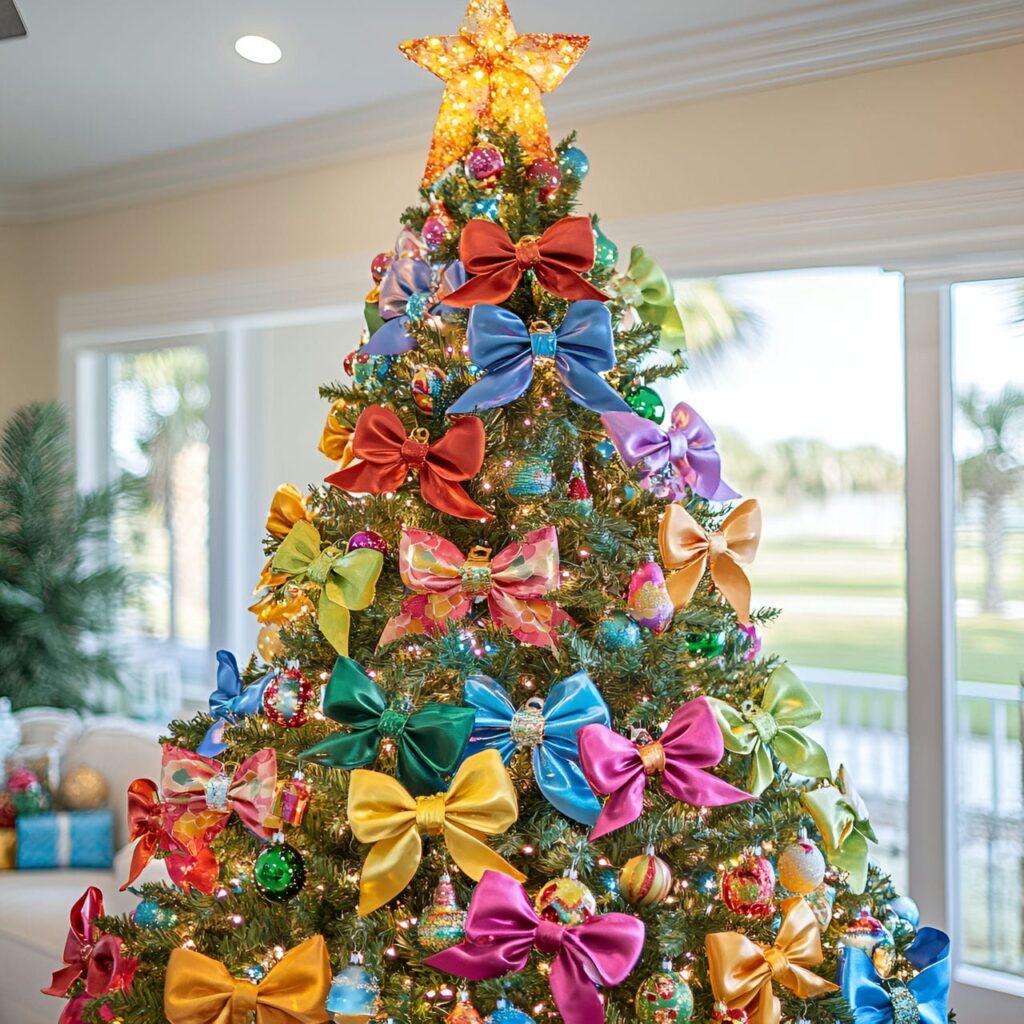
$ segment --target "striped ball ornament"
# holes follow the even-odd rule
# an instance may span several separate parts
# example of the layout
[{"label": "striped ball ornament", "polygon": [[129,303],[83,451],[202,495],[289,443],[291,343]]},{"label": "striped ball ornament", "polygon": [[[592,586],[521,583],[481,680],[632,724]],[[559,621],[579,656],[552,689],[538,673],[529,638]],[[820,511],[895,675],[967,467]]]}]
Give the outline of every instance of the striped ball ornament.
[{"label": "striped ball ornament", "polygon": [[621,870],[619,878],[619,890],[622,897],[634,905],[644,907],[659,904],[667,898],[671,891],[673,883],[673,877],[669,865],[655,854],[654,846],[649,846],[644,854],[636,856],[628,860]]}]

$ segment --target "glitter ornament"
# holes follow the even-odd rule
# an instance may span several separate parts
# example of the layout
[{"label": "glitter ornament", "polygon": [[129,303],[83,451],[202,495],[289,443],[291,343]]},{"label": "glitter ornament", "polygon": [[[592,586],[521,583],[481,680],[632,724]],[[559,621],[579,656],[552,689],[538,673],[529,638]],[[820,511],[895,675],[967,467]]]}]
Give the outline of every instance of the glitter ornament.
[{"label": "glitter ornament", "polygon": [[526,170],[526,177],[529,182],[540,190],[551,190],[555,191],[561,186],[561,170],[558,164],[551,160],[541,159],[530,164]]},{"label": "glitter ornament", "polygon": [[637,990],[634,1001],[637,1024],[674,1024],[691,1020],[694,1008],[694,1001],[692,992],[682,973],[673,970],[671,962],[665,959],[660,970],[641,983]]},{"label": "glitter ornament", "polygon": [[419,917],[417,936],[419,944],[426,951],[435,952],[445,949],[462,941],[465,937],[465,925],[467,912],[459,907],[450,876],[445,872],[441,877],[434,892],[432,904],[423,910]]},{"label": "glitter ornament", "polygon": [[492,187],[502,175],[505,167],[505,162],[502,154],[495,146],[484,144],[475,147],[468,153],[463,163],[466,175],[477,187],[488,188]]},{"label": "glitter ornament", "polygon": [[69,810],[96,810],[106,805],[108,790],[107,782],[97,770],[89,766],[81,765],[70,769],[65,773],[59,788],[59,798],[64,807]]},{"label": "glitter ornament", "polygon": [[594,456],[601,464],[605,464],[609,463],[616,453],[615,445],[610,441],[606,439],[594,445]]},{"label": "glitter ornament", "polygon": [[535,1024],[534,1019],[522,1011],[514,1007],[505,999],[501,998],[497,1002],[495,1010],[486,1017],[486,1024]]},{"label": "glitter ornament", "polygon": [[472,201],[466,208],[468,217],[476,219],[484,219],[494,222],[498,221],[500,213],[500,199],[496,196],[486,196]]},{"label": "glitter ornament", "polygon": [[593,509],[593,500],[586,479],[582,463],[578,459],[573,465],[567,487],[567,497],[576,504],[577,508],[584,512]]},{"label": "glitter ornament", "polygon": [[427,415],[432,415],[446,379],[444,372],[436,366],[419,366],[413,372],[410,382],[410,390],[413,401],[418,408]]},{"label": "glitter ornament", "polygon": [[256,648],[263,661],[269,664],[280,658],[284,651],[284,645],[281,639],[281,625],[276,623],[267,623],[260,628],[257,638]]},{"label": "glitter ornament", "polygon": [[719,1022],[731,1022],[731,1024],[748,1024],[749,1018],[745,1010],[741,1009],[730,1010],[725,1004],[720,1003],[715,1005],[710,1020],[716,1024]]},{"label": "glitter ornament", "polygon": [[277,832],[274,836],[270,845],[266,846],[257,857],[253,871],[253,878],[258,891],[266,898],[274,902],[284,902],[291,899],[300,892],[305,882],[305,866],[302,856],[296,849],[285,842],[283,833]]},{"label": "glitter ornament", "polygon": [[637,647],[641,640],[641,632],[639,626],[625,613],[616,611],[609,614],[597,624],[595,635],[595,642],[604,649],[611,652]]},{"label": "glitter ornament", "polygon": [[387,556],[388,552],[388,546],[386,540],[379,534],[373,531],[367,530],[365,531],[360,531],[352,535],[348,542],[347,551],[351,551],[365,548],[379,551],[382,555]]},{"label": "glitter ornament", "polygon": [[289,779],[280,786],[275,803],[275,813],[282,823],[295,827],[301,824],[309,805],[313,791],[312,787],[305,779],[304,773],[297,771]]},{"label": "glitter ornament", "polygon": [[755,918],[769,917],[775,913],[773,901],[776,877],[770,861],[753,850],[746,850],[742,856],[739,865],[723,874],[721,882],[721,896],[724,903],[733,913]]},{"label": "glitter ornament", "polygon": [[597,912],[597,903],[592,891],[579,880],[575,871],[569,870],[560,878],[554,879],[545,884],[537,893],[534,902],[538,915],[545,920],[566,926],[574,926],[583,924],[590,920]]},{"label": "glitter ornament", "polygon": [[832,920],[835,897],[835,888],[826,884],[822,884],[812,892],[803,897],[814,913],[822,932],[826,931]]},{"label": "glitter ornament", "polygon": [[469,993],[461,990],[458,994],[458,1001],[453,1009],[445,1019],[445,1024],[484,1024],[484,1020],[470,1000]]},{"label": "glitter ornament", "polygon": [[554,485],[554,477],[550,459],[542,456],[526,456],[517,460],[512,468],[507,490],[509,497],[521,498],[536,497],[549,493]]},{"label": "glitter ornament", "polygon": [[630,387],[623,396],[626,403],[634,413],[657,424],[662,423],[665,417],[666,409],[663,401],[658,393],[654,389],[644,385]]},{"label": "glitter ornament", "polygon": [[581,183],[590,171],[590,162],[585,152],[577,147],[568,147],[559,156],[559,165],[562,172],[563,179],[570,179]]},{"label": "glitter ornament", "polygon": [[336,1024],[368,1024],[377,1014],[379,1008],[380,988],[376,980],[366,971],[362,954],[352,952],[349,965],[333,977],[325,1008]]},{"label": "glitter ornament", "polygon": [[263,711],[266,718],[274,724],[284,728],[298,728],[305,724],[311,710],[317,699],[316,689],[297,668],[287,668],[270,681],[263,695]]},{"label": "glitter ornament", "polygon": [[382,252],[376,255],[371,262],[370,267],[372,278],[377,283],[381,282],[389,269],[395,258],[394,252]]},{"label": "glitter ornament", "polygon": [[155,900],[147,899],[140,902],[136,907],[133,913],[133,921],[137,927],[148,930],[160,930],[174,927],[177,923],[177,913],[171,908],[162,906]]},{"label": "glitter ornament", "polygon": [[645,853],[629,859],[620,871],[619,880],[620,895],[629,902],[637,906],[651,906],[661,903],[670,893],[673,882],[672,872],[668,864],[656,855],[653,846],[648,846]]},{"label": "glitter ornament", "polygon": [[887,904],[887,909],[892,911],[895,915],[909,923],[914,930],[918,929],[920,922],[920,911],[917,904],[910,896],[898,895]]},{"label": "glitter ornament", "polygon": [[618,247],[602,231],[598,223],[594,223],[593,230],[595,241],[595,267],[606,268],[614,267],[618,261],[619,255]]},{"label": "glitter ornament", "polygon": [[387,355],[372,355],[356,353],[354,361],[354,377],[358,384],[369,385],[382,382],[387,378],[392,362],[392,357]]},{"label": "glitter ornament", "polygon": [[687,651],[696,656],[711,659],[721,656],[725,649],[727,637],[725,631],[710,631],[705,633],[695,632],[687,632],[684,639]]},{"label": "glitter ornament", "polygon": [[869,908],[865,907],[847,926],[839,940],[843,944],[864,951],[871,959],[876,970],[881,977],[885,978],[891,976],[896,964],[896,949],[893,937],[881,923],[873,917]]},{"label": "glitter ornament", "polygon": [[634,571],[629,581],[627,604],[630,616],[638,625],[648,628],[657,633],[664,631],[672,620],[675,610],[667,589],[664,574],[660,566],[655,561],[648,561]]},{"label": "glitter ornament", "polygon": [[801,830],[799,839],[795,843],[783,850],[778,859],[778,879],[781,885],[790,892],[801,895],[805,895],[812,892],[822,884],[826,870],[825,859],[816,845],[808,839],[806,831]]}]

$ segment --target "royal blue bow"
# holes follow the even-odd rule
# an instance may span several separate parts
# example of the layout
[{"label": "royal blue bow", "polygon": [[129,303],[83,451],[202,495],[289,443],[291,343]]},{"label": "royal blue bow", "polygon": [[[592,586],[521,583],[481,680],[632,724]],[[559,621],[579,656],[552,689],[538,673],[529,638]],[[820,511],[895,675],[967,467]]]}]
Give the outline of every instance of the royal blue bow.
[{"label": "royal blue bow", "polygon": [[272,669],[243,689],[242,681],[235,656],[230,651],[220,650],[216,655],[218,663],[217,674],[217,687],[211,694],[209,700],[210,713],[214,720],[196,751],[205,757],[217,757],[227,749],[222,737],[225,726],[241,718],[258,712],[261,708],[265,689],[272,679],[278,674],[277,669]]},{"label": "royal blue bow", "polygon": [[600,692],[587,674],[581,671],[555,684],[544,701],[534,698],[517,711],[504,687],[486,675],[471,676],[465,682],[464,703],[477,710],[473,732],[464,755],[465,759],[488,748],[496,748],[507,765],[518,749],[532,747],[534,772],[539,788],[549,802],[564,815],[587,825],[594,825],[602,807],[581,772],[576,734],[585,725],[600,724],[610,727],[610,714]]},{"label": "royal blue bow", "polygon": [[854,947],[843,946],[840,951],[838,978],[844,997],[853,1011],[855,1024],[946,1024],[950,983],[949,938],[944,932],[931,928],[922,928],[904,956],[919,972],[905,987],[901,982],[882,981],[868,954]]},{"label": "royal blue bow", "polygon": [[499,306],[479,305],[471,309],[468,325],[469,359],[487,372],[485,376],[471,386],[446,412],[451,415],[498,407],[509,403],[524,393],[532,382],[535,360],[552,359],[570,399],[595,412],[630,411],[625,401],[599,374],[616,366],[611,316],[605,304],[594,300],[582,300],[571,305],[561,325],[554,331],[546,323],[536,322],[528,326],[514,313]]}]

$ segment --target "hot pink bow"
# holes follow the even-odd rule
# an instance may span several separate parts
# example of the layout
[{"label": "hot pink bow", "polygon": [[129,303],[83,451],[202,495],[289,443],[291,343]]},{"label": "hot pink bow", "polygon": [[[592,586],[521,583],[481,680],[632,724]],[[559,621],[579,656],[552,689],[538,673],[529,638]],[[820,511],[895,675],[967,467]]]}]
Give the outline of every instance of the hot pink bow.
[{"label": "hot pink bow", "polygon": [[565,1024],[591,1024],[604,1019],[604,1011],[596,986],[618,986],[630,973],[642,953],[645,931],[644,923],[630,914],[612,913],[594,917],[579,926],[564,926],[539,917],[521,884],[500,872],[486,871],[472,895],[466,923],[466,940],[425,960],[428,965],[449,974],[478,981],[522,970],[532,949],[554,958],[549,976],[552,996]]},{"label": "hot pink bow", "polygon": [[129,989],[138,963],[137,959],[122,956],[122,939],[112,935],[97,936],[93,920],[104,915],[103,894],[97,887],[89,887],[72,907],[70,914],[70,926],[62,958],[66,966],[54,972],[50,987],[42,990],[43,994],[65,997],[78,978],[85,977],[85,994],[90,998],[96,998],[114,991]]},{"label": "hot pink bow", "polygon": [[446,632],[448,620],[459,620],[469,613],[475,600],[485,598],[493,621],[510,629],[516,638],[530,645],[554,647],[556,626],[574,621],[552,601],[541,600],[545,594],[559,587],[559,554],[556,529],[549,527],[529,532],[522,542],[510,544],[491,559],[489,548],[475,547],[467,557],[452,543],[433,533],[415,529],[404,529],[399,548],[399,567],[402,579],[415,594],[403,602],[400,612],[387,623],[379,642],[385,644],[410,633]]},{"label": "hot pink bow", "polygon": [[660,773],[662,788],[676,799],[697,806],[720,806],[754,798],[704,770],[720,763],[724,754],[723,736],[707,699],[701,697],[679,706],[659,740],[640,745],[602,725],[587,725],[577,733],[581,765],[586,778],[596,795],[610,795],[589,838],[594,840],[637,819],[642,814],[644,793],[650,776]]}]

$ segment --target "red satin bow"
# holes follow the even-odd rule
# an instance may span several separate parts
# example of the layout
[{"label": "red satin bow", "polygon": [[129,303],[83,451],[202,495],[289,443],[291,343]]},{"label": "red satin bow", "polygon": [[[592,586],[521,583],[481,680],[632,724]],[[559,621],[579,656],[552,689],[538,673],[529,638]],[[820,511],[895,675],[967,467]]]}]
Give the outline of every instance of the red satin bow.
[{"label": "red satin bow", "polygon": [[590,220],[585,217],[564,217],[547,229],[539,238],[525,237],[515,244],[502,226],[486,220],[471,220],[463,229],[460,244],[460,255],[466,271],[475,276],[444,299],[446,306],[471,307],[482,303],[497,304],[506,301],[514,292],[526,271],[531,270],[535,273],[538,283],[550,293],[568,299],[606,301],[608,297],[580,275],[593,267],[595,259],[595,238]]},{"label": "red satin bow", "polygon": [[137,959],[122,956],[123,939],[112,935],[97,937],[93,922],[98,917],[104,916],[103,895],[97,887],[89,887],[72,907],[70,914],[70,926],[62,958],[66,966],[54,972],[50,987],[42,990],[43,994],[64,997],[79,978],[85,977],[85,995],[94,999],[114,991],[129,989],[138,963]]},{"label": "red satin bow", "polygon": [[402,603],[400,613],[389,621],[379,641],[382,645],[410,633],[446,632],[448,622],[466,617],[477,598],[485,598],[494,622],[510,629],[516,638],[529,645],[554,647],[556,626],[574,621],[552,601],[543,600],[543,595],[557,588],[560,584],[557,533],[552,526],[528,533],[522,542],[510,544],[491,560],[489,548],[475,548],[468,558],[452,543],[428,531],[404,529],[399,548],[399,568],[403,581],[415,594]]},{"label": "red satin bow", "polygon": [[485,455],[485,433],[482,422],[476,417],[462,417],[456,420],[447,433],[432,445],[426,443],[426,434],[408,436],[397,414],[385,407],[372,404],[359,417],[352,440],[352,454],[361,461],[326,477],[326,483],[350,492],[379,494],[399,489],[412,469],[418,469],[420,490],[424,500],[439,510],[460,518],[491,520],[493,515],[475,503],[458,483],[472,478],[479,472]]}]

